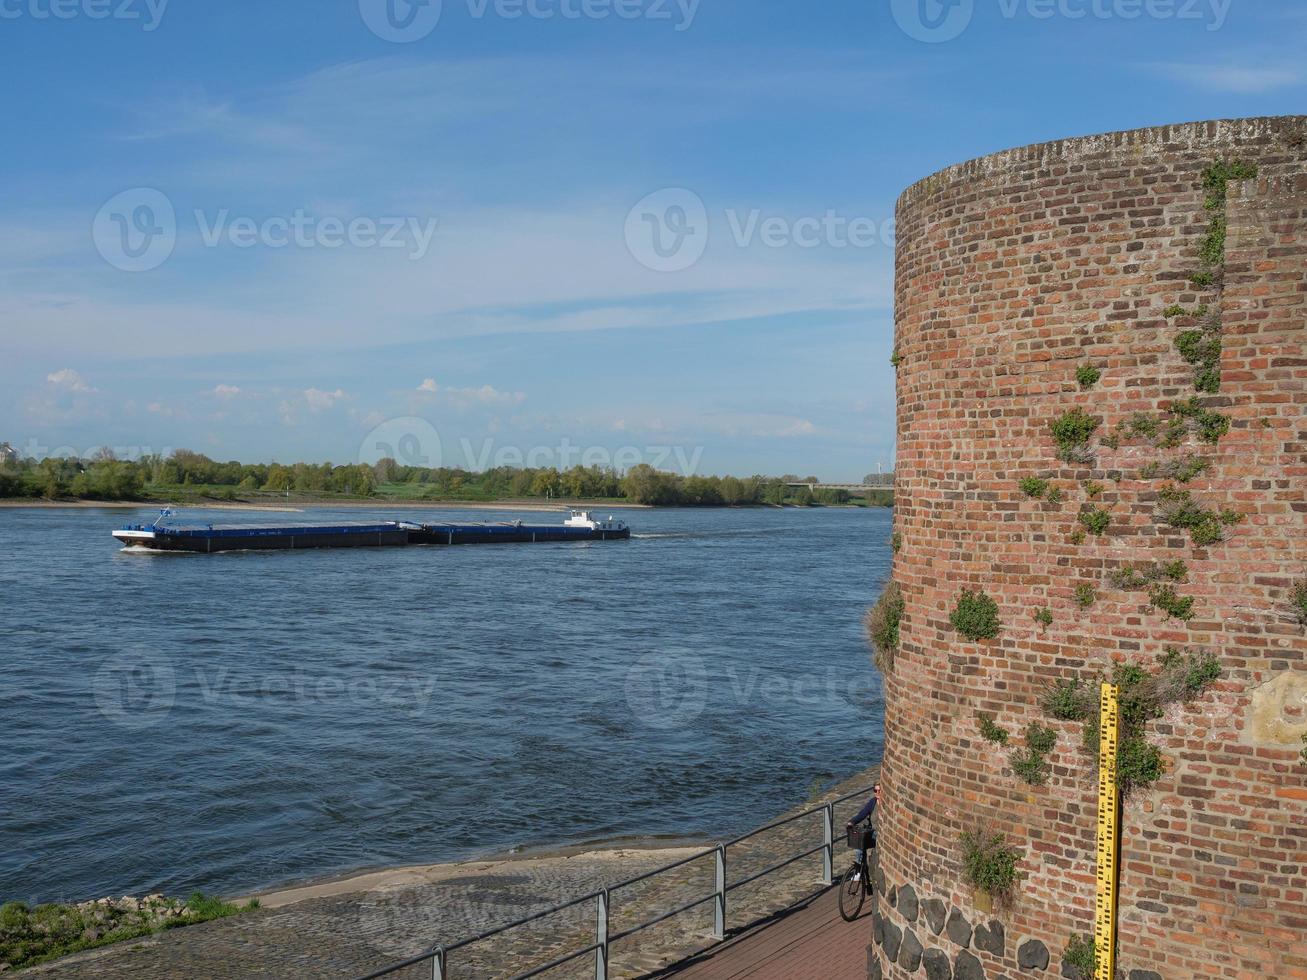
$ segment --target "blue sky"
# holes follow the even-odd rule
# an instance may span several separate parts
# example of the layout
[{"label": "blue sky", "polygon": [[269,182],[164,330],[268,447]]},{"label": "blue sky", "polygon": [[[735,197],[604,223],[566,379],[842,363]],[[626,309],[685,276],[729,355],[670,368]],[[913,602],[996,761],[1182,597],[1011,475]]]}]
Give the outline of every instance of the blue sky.
[{"label": "blue sky", "polygon": [[1000,149],[1060,137],[1197,119],[1305,111],[1307,7],[1296,0],[760,0],[407,0],[170,0],[0,0],[0,72],[6,178],[0,189],[0,438],[29,451],[191,447],[219,458],[352,461],[414,428],[426,460],[455,464],[534,461],[647,461],[709,473],[787,472],[853,481],[893,458],[892,288],[894,199],[906,185],[946,165]]}]

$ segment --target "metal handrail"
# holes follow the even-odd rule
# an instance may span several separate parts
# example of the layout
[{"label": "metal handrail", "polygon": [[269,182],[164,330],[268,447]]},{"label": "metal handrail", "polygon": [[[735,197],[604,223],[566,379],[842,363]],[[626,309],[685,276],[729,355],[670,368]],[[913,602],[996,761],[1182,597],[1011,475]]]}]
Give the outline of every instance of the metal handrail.
[{"label": "metal handrail", "polygon": [[[834,811],[835,805],[868,795],[874,787],[867,787],[815,807],[773,822],[734,839],[600,890],[594,891],[448,945],[435,945],[420,953],[362,977],[357,980],[376,980],[428,960],[432,962],[433,980],[447,980],[449,955],[456,951],[584,903],[596,901],[596,930],[594,942],[514,976],[510,980],[528,980],[591,953],[595,954],[595,980],[607,980],[610,944],[710,902],[714,904],[713,938],[717,943],[725,938],[727,893],[818,853],[823,853],[823,886],[833,884]],[[716,870],[715,888],[710,894],[621,931],[609,932],[609,916],[613,893],[703,859],[715,856]],[[824,843],[737,881],[726,884],[726,850],[750,839],[815,814],[823,814]]]}]

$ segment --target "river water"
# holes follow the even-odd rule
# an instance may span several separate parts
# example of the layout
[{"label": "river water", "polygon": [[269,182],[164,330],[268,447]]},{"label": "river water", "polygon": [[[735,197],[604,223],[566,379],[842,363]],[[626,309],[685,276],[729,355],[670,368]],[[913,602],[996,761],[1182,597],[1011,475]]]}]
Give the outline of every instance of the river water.
[{"label": "river water", "polygon": [[[660,509],[623,512],[636,534],[629,542],[188,555],[124,555],[108,533],[123,522],[150,519],[150,510],[0,509],[0,595],[4,618],[0,683],[0,900],[55,901],[154,891],[230,894],[368,867],[453,860],[515,848],[645,836],[716,838],[739,834],[806,798],[812,787],[875,765],[881,754],[882,693],[861,635],[860,618],[889,572],[890,511],[882,509]],[[187,521],[372,520],[392,516],[382,508],[301,515],[184,512]],[[496,512],[488,519],[557,523],[562,515]],[[433,509],[401,515],[472,521],[483,514]]]}]

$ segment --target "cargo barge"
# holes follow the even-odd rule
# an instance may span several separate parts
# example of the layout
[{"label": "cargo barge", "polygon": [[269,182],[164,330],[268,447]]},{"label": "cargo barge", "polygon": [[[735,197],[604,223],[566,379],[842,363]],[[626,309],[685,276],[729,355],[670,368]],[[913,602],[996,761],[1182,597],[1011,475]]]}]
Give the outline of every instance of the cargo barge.
[{"label": "cargo barge", "polygon": [[393,521],[374,523],[339,522],[297,526],[227,524],[176,524],[163,522],[174,515],[166,509],[153,524],[128,525],[111,533],[127,550],[208,553],[229,551],[479,544],[565,542],[629,539],[631,529],[623,522],[612,519],[596,520],[586,511],[573,510],[562,525],[528,525],[521,521],[464,523]]}]

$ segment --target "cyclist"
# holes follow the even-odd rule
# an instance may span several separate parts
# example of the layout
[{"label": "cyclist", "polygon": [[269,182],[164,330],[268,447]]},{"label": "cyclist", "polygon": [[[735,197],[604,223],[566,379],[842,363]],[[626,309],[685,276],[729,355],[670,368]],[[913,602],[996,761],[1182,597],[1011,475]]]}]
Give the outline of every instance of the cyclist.
[{"label": "cyclist", "polygon": [[[881,799],[882,786],[878,781],[873,788],[873,795],[864,806],[846,825],[846,829],[850,829],[866,820],[872,815]],[[870,838],[870,846],[874,847],[876,840],[874,828],[868,826],[862,837],[862,841],[865,846]],[[867,847],[858,848],[858,862],[860,866],[866,867]]]}]

